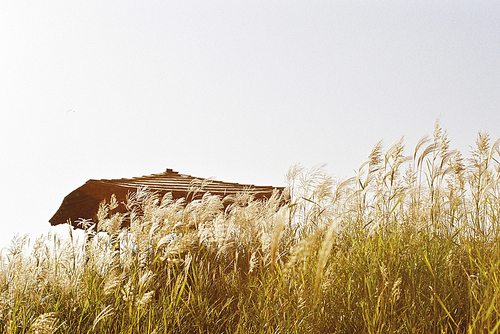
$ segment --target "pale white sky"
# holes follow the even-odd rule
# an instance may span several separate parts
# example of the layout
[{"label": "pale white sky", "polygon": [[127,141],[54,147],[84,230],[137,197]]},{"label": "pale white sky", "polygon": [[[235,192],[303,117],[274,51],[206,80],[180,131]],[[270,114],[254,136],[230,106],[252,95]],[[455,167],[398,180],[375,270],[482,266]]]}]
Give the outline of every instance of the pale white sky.
[{"label": "pale white sky", "polygon": [[290,165],[299,162],[308,167],[327,162],[329,172],[340,177],[352,176],[376,142],[383,139],[386,146],[405,135],[408,154],[418,139],[432,131],[436,118],[447,131],[454,147],[466,152],[479,131],[488,131],[493,139],[500,138],[500,1],[172,1],[47,1],[1,1],[0,11],[0,247],[7,245],[16,233],[30,233],[32,239],[49,230],[48,220],[56,211],[66,195],[90,179],[132,177],[161,172],[168,168],[190,175],[234,182],[283,186],[283,177]]}]

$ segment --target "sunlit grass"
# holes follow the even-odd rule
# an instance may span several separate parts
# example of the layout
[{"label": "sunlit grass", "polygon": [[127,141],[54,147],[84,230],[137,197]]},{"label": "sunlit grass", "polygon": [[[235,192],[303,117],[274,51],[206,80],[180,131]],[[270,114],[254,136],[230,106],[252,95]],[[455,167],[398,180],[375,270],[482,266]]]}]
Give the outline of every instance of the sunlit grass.
[{"label": "sunlit grass", "polygon": [[[141,189],[129,199],[129,217],[112,213],[113,200],[101,205],[98,224],[85,232],[92,237],[87,243],[71,239],[64,241],[55,236],[41,236],[27,253],[27,238],[14,239],[10,247],[2,252],[0,266],[0,330],[5,333],[495,333],[500,326],[500,258],[499,141],[491,143],[488,134],[481,133],[468,159],[450,148],[446,133],[437,124],[433,136],[422,138],[409,157],[405,155],[402,139],[385,150],[378,143],[353,179],[339,180],[325,173],[323,168],[308,170],[294,165],[287,174],[289,201],[283,206],[287,194],[277,195],[265,202],[257,201],[247,194],[239,194],[227,208],[220,197],[206,195],[200,200],[188,203],[166,196],[162,198]],[[123,219],[132,219],[129,231],[118,229]]]}]

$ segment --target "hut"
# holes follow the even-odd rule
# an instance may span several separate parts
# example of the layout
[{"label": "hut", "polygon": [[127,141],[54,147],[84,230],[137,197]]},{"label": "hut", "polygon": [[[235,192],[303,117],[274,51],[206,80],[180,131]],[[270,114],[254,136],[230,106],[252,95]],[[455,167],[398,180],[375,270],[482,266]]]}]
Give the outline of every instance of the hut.
[{"label": "hut", "polygon": [[[285,187],[258,186],[220,181],[195,177],[188,175],[181,174],[168,168],[165,172],[161,173],[132,178],[90,180],[66,196],[58,210],[49,221],[53,226],[69,222],[76,228],[81,228],[79,221],[84,220],[91,220],[96,221],[96,217],[100,203],[104,200],[109,201],[114,193],[119,204],[114,212],[127,212],[125,205],[128,196],[142,187],[161,196],[171,192],[173,199],[185,198],[187,202],[201,198],[206,192],[222,197],[233,196],[240,192],[249,191],[257,199],[262,200],[269,199],[274,191],[283,192]],[[192,187],[197,188],[194,193]]]}]

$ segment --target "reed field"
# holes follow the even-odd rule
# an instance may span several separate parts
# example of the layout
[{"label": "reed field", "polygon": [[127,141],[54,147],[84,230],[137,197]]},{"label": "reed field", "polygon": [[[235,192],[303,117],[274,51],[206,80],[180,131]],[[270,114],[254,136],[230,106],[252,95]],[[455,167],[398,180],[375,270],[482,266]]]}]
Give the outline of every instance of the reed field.
[{"label": "reed field", "polygon": [[[96,225],[85,221],[89,242],[71,238],[64,240],[50,234],[29,242],[27,238],[17,238],[0,255],[0,332],[5,333],[496,333],[500,326],[500,141],[493,142],[486,133],[480,133],[470,151],[465,155],[451,148],[446,132],[437,123],[433,134],[425,137],[409,152],[405,152],[403,139],[384,149],[379,142],[353,178],[338,179],[326,173],[323,167],[308,169],[293,165],[286,175],[288,186],[284,194],[275,194],[269,201],[257,201],[245,192],[231,199],[230,206],[224,206],[224,199],[206,194],[200,199],[189,203],[166,196],[162,198],[142,188],[128,198],[128,214],[112,214],[117,204],[113,198],[101,204]],[[123,219],[132,221],[129,230],[120,229]]]}]

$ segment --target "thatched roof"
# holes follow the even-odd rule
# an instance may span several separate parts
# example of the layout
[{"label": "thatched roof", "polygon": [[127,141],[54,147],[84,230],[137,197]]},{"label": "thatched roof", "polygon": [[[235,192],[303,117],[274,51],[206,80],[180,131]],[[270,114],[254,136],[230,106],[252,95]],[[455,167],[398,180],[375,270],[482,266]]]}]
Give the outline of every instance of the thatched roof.
[{"label": "thatched roof", "polygon": [[[245,191],[250,191],[256,199],[269,199],[275,190],[282,192],[285,187],[259,186],[225,182],[194,177],[189,175],[180,174],[168,168],[164,173],[156,174],[133,178],[90,180],[66,196],[58,210],[50,220],[51,226],[66,223],[69,219],[74,227],[82,227],[77,224],[80,219],[95,220],[100,202],[104,200],[109,202],[113,193],[120,204],[115,211],[120,212],[127,212],[124,203],[128,195],[135,192],[140,188],[146,187],[147,191],[156,192],[161,196],[171,192],[173,199],[185,198],[187,202],[201,198],[206,192],[223,197]],[[198,186],[203,185],[196,193],[192,192],[193,186]]]}]

